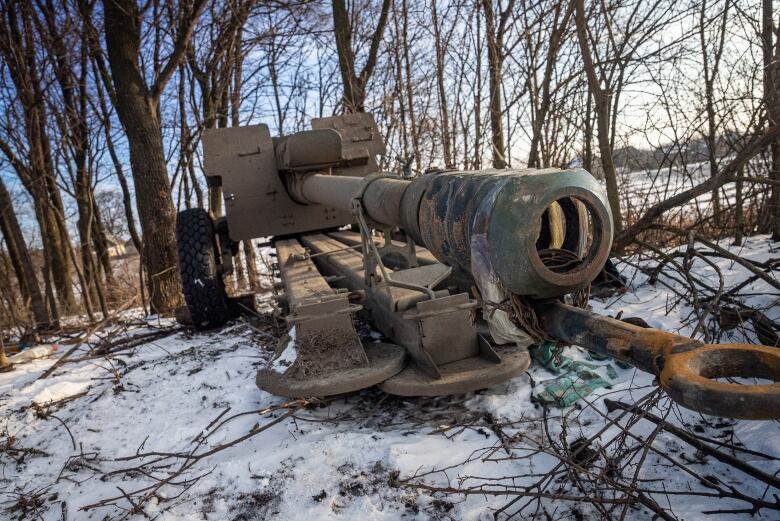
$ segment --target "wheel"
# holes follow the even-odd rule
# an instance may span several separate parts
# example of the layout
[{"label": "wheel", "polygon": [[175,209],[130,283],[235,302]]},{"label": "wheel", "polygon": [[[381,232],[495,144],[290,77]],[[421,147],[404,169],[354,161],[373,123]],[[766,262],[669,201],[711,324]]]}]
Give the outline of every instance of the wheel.
[{"label": "wheel", "polygon": [[194,208],[178,212],[176,229],[179,266],[185,300],[194,326],[199,329],[203,329],[220,326],[226,323],[230,317],[227,304],[227,299],[222,279],[218,270],[218,254],[212,220],[207,212],[201,208]]}]

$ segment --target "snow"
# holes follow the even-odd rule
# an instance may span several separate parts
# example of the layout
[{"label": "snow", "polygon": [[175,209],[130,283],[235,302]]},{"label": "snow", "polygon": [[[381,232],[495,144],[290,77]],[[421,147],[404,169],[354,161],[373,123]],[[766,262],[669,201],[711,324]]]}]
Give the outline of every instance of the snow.
[{"label": "snow", "polygon": [[38,346],[26,349],[16,354],[9,357],[9,361],[15,364],[34,359],[49,356],[54,353],[60,348],[56,345],[38,345]]},{"label": "snow", "polygon": [[294,326],[288,331],[289,340],[283,351],[281,353],[277,358],[273,359],[269,367],[276,372],[283,373],[294,363],[297,358],[296,337],[296,326]]},{"label": "snow", "polygon": [[[418,485],[461,488],[498,483],[501,477],[517,486],[530,484],[559,463],[548,442],[595,436],[598,444],[606,445],[625,428],[644,440],[654,435],[653,423],[606,412],[605,398],[633,404],[655,389],[652,376],[633,369],[620,369],[611,389],[600,389],[572,408],[545,412],[531,400],[532,388],[555,376],[541,367],[532,367],[526,374],[482,392],[435,398],[400,398],[371,389],[295,411],[294,415],[236,445],[197,462],[186,473],[187,479],[201,476],[188,487],[168,485],[142,507],[149,518],[165,520],[216,519],[334,519],[389,520],[460,519],[486,521],[513,497],[432,493]],[[191,452],[205,433],[211,433],[196,452],[200,453],[237,438],[287,413],[286,400],[257,389],[255,371],[273,359],[278,334],[270,324],[238,321],[221,330],[202,334],[180,329],[170,335],[110,357],[63,364],[48,379],[36,380],[56,359],[36,359],[0,375],[0,519],[120,519],[130,512],[131,504],[123,497],[111,505],[82,510],[86,506],[154,483],[141,472],[121,473],[141,462],[117,460],[141,452]],[[704,475],[736,487],[748,496],[771,498],[779,492],[712,458],[704,457],[665,431],[656,432],[653,447],[675,459],[689,461],[690,475],[673,468],[660,454],[650,451],[640,474],[643,484],[664,491],[705,490],[700,481]],[[676,294],[663,284],[649,285],[647,275],[623,262],[618,267],[631,283],[629,292],[605,301],[592,300],[593,310],[607,315],[643,316],[651,325],[689,335],[695,326],[690,308],[675,304]],[[676,426],[780,458],[778,422],[734,421],[708,417],[674,406],[664,397],[654,412]],[[651,498],[681,519],[778,519],[778,512],[764,509],[757,514],[705,515],[709,510],[746,508],[747,504],[737,499],[655,493]],[[599,512],[591,505],[546,498],[516,517],[599,519]],[[747,304],[780,321],[779,293],[764,281],[755,281],[743,289]],[[738,248],[719,243],[744,258],[759,261],[778,256],[778,245],[759,235]],[[750,275],[737,263],[712,256],[731,288]],[[780,472],[780,461],[737,452],[739,458],[770,474]],[[158,317],[122,334],[137,335],[172,326],[171,321]],[[514,440],[509,455],[485,420],[488,416],[501,423],[504,434]],[[50,409],[52,416],[40,417],[32,403],[43,405],[82,393],[87,394]],[[34,448],[46,454],[29,454],[19,463],[5,449],[12,437],[14,448]],[[16,508],[21,493],[39,493],[40,503],[24,512]],[[710,267],[696,259],[690,272],[713,282],[718,280]],[[646,507],[629,508],[626,519],[653,519]],[[749,331],[725,331],[720,342],[740,342]],[[294,360],[294,337],[276,362]],[[584,361],[588,355],[578,348],[567,348],[565,354]],[[582,494],[569,483],[560,483],[562,493]],[[172,467],[153,469],[154,476],[165,477]],[[73,357],[87,354],[85,345]],[[670,287],[679,283],[666,277]]]},{"label": "snow", "polygon": [[[709,162],[702,162],[664,168],[657,170],[644,170],[618,173],[618,186],[624,218],[631,214],[635,218],[642,215],[648,208],[684,191],[695,187],[711,176]],[[668,222],[684,222],[688,219],[694,218],[698,219],[712,214],[712,192],[707,192],[674,209],[669,210],[664,217]],[[735,183],[728,183],[718,189],[721,204],[730,207],[736,204],[737,190]],[[750,201],[766,189],[765,187],[755,183],[746,182],[743,186],[744,201]],[[760,158],[749,163],[746,175],[753,175],[752,170],[766,172],[769,166]],[[734,156],[728,156],[721,159],[721,165],[726,165]],[[755,209],[744,203],[746,213]]]}]

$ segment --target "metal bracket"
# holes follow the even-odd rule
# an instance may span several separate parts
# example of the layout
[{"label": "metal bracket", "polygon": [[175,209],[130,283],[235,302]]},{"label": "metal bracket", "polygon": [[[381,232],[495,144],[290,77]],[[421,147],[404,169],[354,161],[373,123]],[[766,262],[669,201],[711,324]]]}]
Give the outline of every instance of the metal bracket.
[{"label": "metal bracket", "polygon": [[[433,301],[436,297],[433,287],[451,275],[453,269],[448,266],[440,275],[432,280],[426,285],[422,285],[409,281],[394,279],[383,263],[380,249],[373,240],[372,230],[367,221],[363,208],[361,198],[357,197],[352,200],[352,212],[358,223],[361,236],[361,246],[364,262],[365,282],[368,287],[384,286],[389,295],[390,286],[418,291],[427,295]],[[388,233],[385,237],[385,243],[383,247],[394,247]],[[378,267],[382,278],[377,278],[376,272]]]},{"label": "metal bracket", "polygon": [[[382,243],[378,248],[380,255],[387,259],[394,259],[391,263],[404,268],[416,268],[419,264],[416,251],[416,244],[406,233],[399,229],[385,227],[383,228],[375,228],[381,233]],[[394,232],[398,235],[400,235],[399,239],[403,239],[404,245],[400,247],[394,243],[393,236]]]}]

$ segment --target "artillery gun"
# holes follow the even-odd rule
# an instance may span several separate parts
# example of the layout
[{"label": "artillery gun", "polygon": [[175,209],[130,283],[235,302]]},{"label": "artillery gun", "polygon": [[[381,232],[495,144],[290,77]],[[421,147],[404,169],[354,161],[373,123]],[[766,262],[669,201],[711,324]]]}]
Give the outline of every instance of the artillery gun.
[{"label": "artillery gun", "polygon": [[[631,364],[658,377],[661,387],[680,405],[705,413],[737,418],[780,419],[780,349],[746,344],[707,345],[686,337],[601,316],[583,309],[588,287],[608,260],[613,230],[609,206],[600,184],[583,169],[438,171],[411,178],[381,172],[376,158],[386,149],[374,119],[369,114],[350,114],[312,120],[312,130],[272,139],[266,125],[207,130],[203,136],[205,170],[210,188],[222,187],[227,215],[213,220],[202,208],[180,212],[177,227],[180,266],[186,302],[196,327],[221,326],[230,317],[222,278],[232,272],[238,242],[265,237],[274,245],[283,293],[277,297],[288,327],[287,344],[280,356],[257,374],[257,386],[271,393],[286,396],[324,396],[349,392],[376,385],[387,393],[409,396],[445,395],[486,388],[522,374],[531,363],[527,347],[543,338],[574,344]],[[353,319],[361,312],[390,342],[361,342]],[[749,386],[723,380],[729,377],[754,377],[772,381]]]}]

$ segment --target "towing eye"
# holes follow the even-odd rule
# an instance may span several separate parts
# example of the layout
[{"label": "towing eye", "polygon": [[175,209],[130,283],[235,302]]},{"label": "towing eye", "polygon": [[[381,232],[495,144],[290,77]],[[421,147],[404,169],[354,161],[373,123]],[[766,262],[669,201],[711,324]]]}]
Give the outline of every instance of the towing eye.
[{"label": "towing eye", "polygon": [[[780,419],[780,348],[761,345],[741,344],[706,344],[690,338],[653,328],[644,328],[557,302],[542,302],[535,305],[543,329],[555,339],[584,347],[589,350],[623,361],[659,377],[660,385],[674,401],[687,408],[703,413],[732,418],[765,420]],[[737,377],[770,380],[772,383],[742,384],[723,380]]]}]

